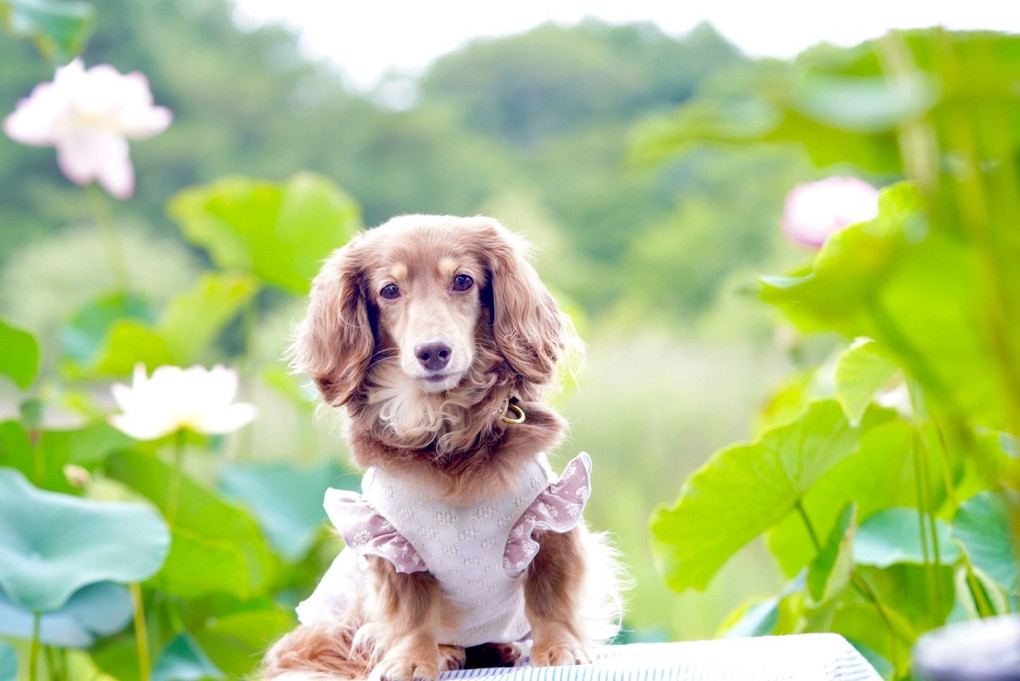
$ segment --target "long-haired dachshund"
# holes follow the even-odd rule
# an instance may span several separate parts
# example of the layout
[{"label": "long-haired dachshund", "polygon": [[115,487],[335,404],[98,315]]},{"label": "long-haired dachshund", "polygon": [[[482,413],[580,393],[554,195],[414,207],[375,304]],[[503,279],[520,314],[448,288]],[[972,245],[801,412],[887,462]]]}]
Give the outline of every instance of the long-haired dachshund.
[{"label": "long-haired dachshund", "polygon": [[528,262],[525,243],[492,219],[413,215],[400,217],[360,234],[330,257],[313,283],[309,308],[292,349],[294,364],[313,378],[328,405],[347,408],[346,434],[355,463],[365,470],[362,495],[329,489],[324,506],[347,544],[312,595],[297,608],[301,625],[274,645],[263,662],[264,678],[432,681],[442,671],[469,666],[507,666],[522,656],[517,644],[531,641],[530,662],[536,665],[565,665],[589,662],[590,647],[615,635],[620,615],[617,563],[601,536],[587,532],[580,514],[588,495],[589,458],[584,453],[570,462],[559,479],[551,473],[544,453],[558,445],[566,427],[562,418],[543,402],[543,394],[557,383],[557,363],[579,345],[571,325]]}]

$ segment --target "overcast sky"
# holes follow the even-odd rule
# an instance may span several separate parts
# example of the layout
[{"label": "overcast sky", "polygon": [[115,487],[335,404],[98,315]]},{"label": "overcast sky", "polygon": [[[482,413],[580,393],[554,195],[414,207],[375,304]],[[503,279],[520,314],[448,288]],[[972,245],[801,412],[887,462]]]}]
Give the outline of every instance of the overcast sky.
[{"label": "overcast sky", "polygon": [[612,23],[654,21],[668,34],[679,36],[706,19],[749,55],[790,57],[821,40],[849,46],[892,29],[939,25],[962,29],[989,29],[1020,33],[1020,4],[1015,0],[776,0],[514,0],[499,2],[451,0],[420,0],[409,2],[382,0],[235,0],[242,23],[283,21],[300,32],[303,46],[311,55],[325,56],[335,62],[353,85],[369,89],[388,70],[417,74],[437,57],[461,47],[472,39],[519,33],[550,20],[571,25],[590,15]]}]

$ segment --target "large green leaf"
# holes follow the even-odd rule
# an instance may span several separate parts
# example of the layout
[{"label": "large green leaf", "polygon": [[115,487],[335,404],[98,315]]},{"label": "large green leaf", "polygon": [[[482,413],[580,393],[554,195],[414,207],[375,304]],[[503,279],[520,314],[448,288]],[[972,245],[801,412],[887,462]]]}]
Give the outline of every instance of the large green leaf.
[{"label": "large green leaf", "polygon": [[228,539],[220,537],[212,537],[180,527],[173,527],[172,532],[172,548],[163,567],[153,580],[153,585],[160,590],[191,598],[211,593],[229,593],[244,599],[251,595],[253,580],[244,549]]},{"label": "large green leaf", "polygon": [[270,541],[280,555],[289,561],[297,561],[303,557],[322,533],[326,517],[321,503],[327,487],[336,486],[357,491],[360,487],[360,475],[346,475],[344,470],[333,462],[322,462],[314,467],[302,469],[286,464],[235,464],[222,470],[220,485],[226,494],[240,501],[250,508]]},{"label": "large green leaf", "polygon": [[929,521],[913,508],[890,508],[873,515],[863,522],[858,529],[853,549],[853,557],[856,564],[885,567],[900,563],[922,564],[935,561],[937,550],[938,562],[944,565],[952,565],[960,559],[959,547],[952,541],[948,524],[936,517],[935,524],[936,542],[932,542]]},{"label": "large green leaf", "polygon": [[972,563],[1008,592],[1020,595],[1020,573],[1014,537],[1010,521],[1011,513],[1010,505],[1002,494],[993,492],[982,492],[963,503],[952,521],[951,532],[967,553]]},{"label": "large green leaf", "polygon": [[175,364],[175,359],[170,352],[165,338],[149,325],[139,321],[130,319],[120,319],[113,323],[101,348],[93,372],[101,375],[120,376],[131,374],[136,364],[141,363],[150,369],[167,364]]},{"label": "large green leaf", "polygon": [[158,327],[161,337],[165,339],[168,351],[178,365],[189,365],[199,361],[203,350],[211,344],[222,330],[252,298],[257,291],[257,281],[249,275],[239,274],[205,273],[193,289],[176,296],[169,304],[161,319]]},{"label": "large green leaf", "polygon": [[[705,143],[746,146],[761,144],[796,144],[803,147],[815,164],[820,167],[850,163],[880,173],[898,173],[902,168],[897,150],[895,133],[888,124],[900,112],[925,108],[927,93],[922,87],[907,97],[876,79],[840,79],[807,72],[802,66],[768,62],[757,65],[754,72],[755,87],[736,96],[707,95],[693,98],[667,119],[644,124],[638,130],[631,155],[641,163],[657,162],[670,154],[680,153]],[[861,99],[857,102],[842,100],[849,90]]]},{"label": "large green leaf", "polygon": [[261,608],[222,615],[210,618],[204,627],[194,633],[195,639],[215,665],[232,678],[243,678],[249,676],[265,651],[268,643],[288,632],[294,625],[293,613],[276,608]]},{"label": "large green leaf", "polygon": [[[824,475],[805,496],[802,503],[805,512],[818,536],[826,536],[832,532],[843,506],[852,500],[858,506],[858,518],[866,518],[885,508],[912,503],[915,497],[915,475],[913,461],[914,434],[910,426],[901,421],[890,421],[873,426],[863,434],[859,451],[841,462]],[[769,548],[787,575],[795,574],[812,560],[817,552],[800,516],[790,516],[771,530],[767,536]]]},{"label": "large green leaf", "polygon": [[138,503],[103,503],[40,490],[29,484],[22,474],[12,469],[0,469],[0,586],[14,604],[33,612],[55,610],[65,603],[75,591],[86,585],[101,581],[134,582],[146,579],[156,573],[165,560],[169,545],[167,526],[152,508]]},{"label": "large green leaf", "polygon": [[112,325],[119,320],[133,320],[152,323],[155,319],[155,315],[147,303],[142,299],[127,293],[117,293],[102,296],[83,305],[68,322],[61,332],[61,345],[65,356],[76,363],[87,365],[94,362]]},{"label": "large green leaf", "polygon": [[1020,408],[1018,394],[1010,379],[1010,368],[1002,364],[1005,350],[991,333],[994,317],[982,286],[982,265],[974,248],[947,229],[933,229],[921,214],[920,192],[905,183],[882,191],[879,217],[873,221],[853,226],[834,235],[820,251],[809,273],[783,278],[763,278],[763,299],[782,308],[793,321],[807,330],[836,330],[851,338],[865,336],[876,339],[908,374],[920,383],[934,404],[956,417],[966,417],[978,424],[1009,431],[1011,410]]},{"label": "large green leaf", "polygon": [[[43,643],[68,648],[89,648],[98,640],[113,635],[128,625],[133,615],[132,597],[125,587],[109,582],[98,582],[86,586],[76,592],[58,609],[43,613],[40,618],[39,639]],[[32,638],[35,618],[33,613],[15,605],[0,590],[0,636],[8,636],[28,640]]]},{"label": "large green leaf", "polygon": [[836,390],[837,398],[852,423],[858,424],[876,393],[888,383],[899,368],[880,348],[874,341],[867,340],[855,344],[841,354],[837,360],[835,372]]},{"label": "large green leaf", "polygon": [[27,389],[34,380],[39,368],[40,356],[38,342],[32,334],[0,319],[0,346],[3,350],[0,354],[0,375],[6,376],[22,389]]},{"label": "large green leaf", "polygon": [[[810,269],[787,277],[762,277],[762,298],[786,310],[794,321],[811,330],[841,330],[861,328],[871,331],[865,305],[891,278],[902,255],[912,242],[923,240],[928,227],[919,213],[922,206],[922,195],[912,184],[903,183],[882,190],[879,199],[879,215],[872,221],[857,224],[832,236],[818,253]],[[853,335],[879,338],[876,334],[863,332]]]},{"label": "large green leaf", "polygon": [[172,640],[157,658],[152,671],[151,681],[201,681],[207,679],[222,679],[227,677],[208,657],[190,634],[186,633],[181,633]]},{"label": "large green leaf", "polygon": [[721,450],[687,480],[674,507],[657,509],[652,518],[653,542],[657,558],[669,584],[673,589],[704,588],[718,569],[742,546],[785,518],[822,475],[856,451],[859,444],[859,433],[850,427],[837,403],[831,400],[814,403],[798,421],[767,431],[755,442]]},{"label": "large green leaf", "polygon": [[884,76],[855,76],[809,73],[800,79],[792,93],[791,105],[809,118],[837,131],[877,134],[895,132],[901,121],[924,116],[938,101],[938,87],[933,77],[918,73],[908,75],[894,81]]},{"label": "large green leaf", "polygon": [[106,468],[108,475],[138,492],[150,500],[169,517],[174,540],[165,568],[154,578],[161,589],[188,596],[219,592],[231,593],[241,598],[247,598],[265,588],[275,567],[276,561],[255,520],[242,508],[227,501],[183,474],[179,481],[176,510],[170,510],[170,481],[174,475],[172,468],[157,459],[135,451],[120,451],[109,457]]},{"label": "large green leaf", "polygon": [[167,212],[179,223],[186,238],[207,250],[216,264],[223,269],[251,272],[267,283],[297,294],[305,294],[323,259],[334,249],[343,245],[359,227],[359,209],[355,202],[325,177],[302,172],[281,184],[239,177],[223,179],[209,185],[184,190],[171,199]]},{"label": "large green leaf", "polygon": [[15,650],[4,642],[0,641],[0,681],[12,681],[16,680],[18,667],[17,662],[17,656]]},{"label": "large green leaf", "polygon": [[63,63],[80,52],[93,32],[95,21],[95,10],[91,3],[78,0],[0,0],[0,17],[10,33],[31,38],[41,53],[51,61]]},{"label": "large green leaf", "polygon": [[11,420],[0,423],[0,466],[12,468],[19,470],[27,477],[37,479],[44,476],[39,474],[39,469],[44,468],[36,462],[33,446],[25,430],[19,421]]},{"label": "large green leaf", "polygon": [[71,430],[48,430],[37,433],[35,443],[30,440],[21,423],[14,421],[0,422],[0,465],[19,470],[38,487],[52,491],[69,492],[75,491],[65,475],[65,465],[73,464],[92,469],[111,452],[133,444],[132,440],[107,424],[99,422]]},{"label": "large green leaf", "polygon": [[803,601],[802,596],[806,586],[806,571],[803,571],[794,578],[788,581],[780,593],[773,597],[765,599],[757,599],[741,604],[728,616],[720,628],[719,636],[733,638],[770,635],[778,633],[780,629],[787,627],[789,623],[784,621],[784,614],[788,620],[792,611],[796,609],[793,603]]},{"label": "large green leaf", "polygon": [[[125,315],[103,319],[103,313],[110,314],[117,309],[104,306],[82,310],[85,317],[70,328],[71,338],[86,355],[72,367],[72,374],[130,375],[137,363],[143,363],[150,371],[161,365],[187,366],[201,361],[203,353],[257,292],[258,283],[251,275],[243,274],[205,273],[192,288],[175,296],[155,324],[139,314]],[[94,340],[102,332],[101,340]]]}]

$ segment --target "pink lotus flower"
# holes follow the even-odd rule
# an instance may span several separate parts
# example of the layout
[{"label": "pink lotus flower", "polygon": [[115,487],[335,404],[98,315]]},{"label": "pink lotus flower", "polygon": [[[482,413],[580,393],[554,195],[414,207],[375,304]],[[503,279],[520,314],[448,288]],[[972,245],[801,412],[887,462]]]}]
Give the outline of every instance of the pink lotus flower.
[{"label": "pink lotus flower", "polygon": [[110,424],[136,440],[155,440],[183,429],[206,434],[226,434],[237,430],[256,419],[256,408],[251,404],[233,401],[236,396],[238,385],[238,373],[219,365],[210,370],[198,365],[185,369],[174,366],[162,366],[154,370],[151,378],[147,377],[145,367],[140,364],[135,367],[132,385],[114,384],[112,390],[113,396],[122,413],[109,416]]},{"label": "pink lotus flower", "polygon": [[147,79],[140,73],[121,74],[111,65],[99,65],[86,70],[80,58],[57,69],[53,81],[37,84],[29,97],[19,101],[14,112],[6,117],[3,124],[4,132],[15,141],[34,146],[56,146],[58,164],[64,174],[75,183],[85,185],[95,180],[114,197],[124,200],[134,192],[134,172],[129,153],[128,140],[142,139],[157,135],[169,126],[172,116],[167,108],[153,105],[153,99]]},{"label": "pink lotus flower", "polygon": [[878,214],[878,190],[869,184],[852,177],[832,177],[819,181],[797,185],[789,192],[785,200],[782,227],[788,239],[796,244],[807,248],[818,249],[835,233],[853,224],[874,219]]}]

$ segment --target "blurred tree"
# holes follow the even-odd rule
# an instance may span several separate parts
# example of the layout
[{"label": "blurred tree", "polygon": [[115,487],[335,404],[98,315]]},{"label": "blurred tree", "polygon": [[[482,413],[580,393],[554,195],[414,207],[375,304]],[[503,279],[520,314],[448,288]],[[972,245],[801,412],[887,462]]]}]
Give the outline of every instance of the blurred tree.
[{"label": "blurred tree", "polygon": [[[768,165],[682,162],[648,171],[628,162],[631,128],[645,116],[672,110],[709,82],[738,79],[750,62],[706,24],[677,39],[648,24],[613,27],[589,19],[572,29],[549,24],[522,35],[477,42],[440,60],[419,80],[420,96],[413,108],[397,112],[347,89],[335,69],[302,56],[293,35],[278,26],[243,31],[234,22],[226,0],[108,0],[97,7],[96,32],[82,55],[87,65],[109,62],[124,72],[139,70],[149,78],[156,102],[171,108],[176,119],[164,134],[132,146],[138,181],[136,196],[115,208],[118,221],[149,223],[176,236],[164,215],[164,201],[179,189],[234,174],[280,179],[306,168],[334,178],[360,202],[367,226],[407,212],[470,214],[484,210],[495,196],[527,195],[562,234],[564,249],[574,255],[555,277],[566,293],[593,314],[642,297],[669,315],[694,315],[711,302],[710,289],[730,271],[770,256],[765,239],[754,230],[771,229],[765,213],[746,220],[733,198],[774,169]],[[59,174],[52,151],[24,147],[0,137],[0,264],[18,247],[90,215],[86,196]],[[52,78],[52,72],[27,41],[0,34],[5,63],[0,78],[0,113],[7,112],[39,82]],[[664,287],[642,286],[647,277],[681,273],[674,295],[662,296]],[[743,254],[730,260],[712,245],[729,243]],[[649,244],[671,245],[649,259]]]},{"label": "blurred tree", "polygon": [[500,138],[516,146],[525,146],[596,123],[617,122],[672,107],[686,100],[700,81],[709,74],[745,58],[709,26],[703,23],[681,41],[669,37],[652,24],[635,24],[615,27],[590,19],[571,29],[548,23],[528,33],[509,38],[477,42],[438,61],[421,82],[425,101],[441,100],[458,109],[468,128]]}]

